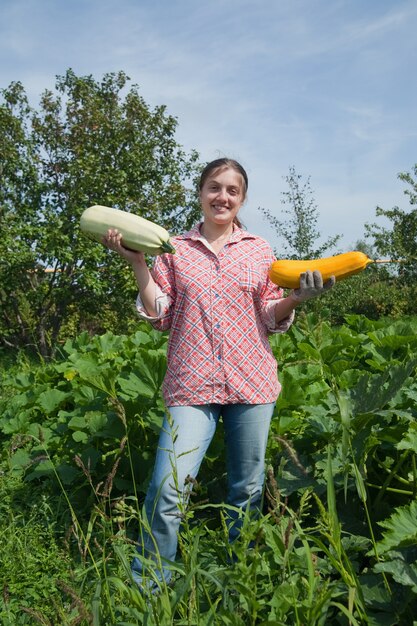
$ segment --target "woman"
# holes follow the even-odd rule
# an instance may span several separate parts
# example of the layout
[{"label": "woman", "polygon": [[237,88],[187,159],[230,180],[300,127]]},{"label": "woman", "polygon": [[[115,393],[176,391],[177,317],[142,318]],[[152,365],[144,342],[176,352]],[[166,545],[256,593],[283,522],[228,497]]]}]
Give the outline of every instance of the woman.
[{"label": "woman", "polygon": [[[248,181],[245,170],[235,160],[219,159],[207,164],[201,175],[199,190],[203,221],[190,231],[173,239],[176,255],[163,254],[157,257],[153,269],[149,271],[143,254],[124,249],[118,231],[109,231],[103,242],[131,263],[139,286],[138,313],[158,330],[170,330],[167,359],[168,363],[163,389],[167,413],[161,432],[153,475],[145,501],[145,511],[152,533],[144,533],[139,551],[148,556],[159,555],[164,566],[159,574],[167,583],[171,576],[169,563],[175,560],[178,531],[181,519],[181,502],[186,502],[190,478],[195,479],[220,417],[223,419],[227,454],[228,504],[255,512],[260,509],[264,479],[264,460],[271,417],[280,389],[277,373],[277,365],[268,341],[268,334],[286,332],[293,320],[295,307],[304,300],[318,296],[334,284],[334,278],[324,285],[319,272],[302,274],[301,287],[285,298],[281,289],[268,280],[268,270],[275,257],[267,241],[243,231],[237,215],[247,195]],[[137,584],[143,583],[142,559],[135,557],[132,569]],[[231,542],[239,535],[239,518],[230,521],[229,533]]]}]

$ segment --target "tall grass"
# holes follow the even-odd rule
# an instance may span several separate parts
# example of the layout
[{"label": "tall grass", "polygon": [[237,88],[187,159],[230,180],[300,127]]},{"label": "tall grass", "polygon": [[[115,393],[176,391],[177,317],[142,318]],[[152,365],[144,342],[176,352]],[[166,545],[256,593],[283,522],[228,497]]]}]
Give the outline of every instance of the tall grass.
[{"label": "tall grass", "polygon": [[[105,485],[94,485],[87,467],[82,467],[96,499],[88,517],[79,515],[71,503],[71,495],[55,473],[71,522],[67,536],[63,539],[56,514],[56,496],[45,495],[39,506],[24,507],[24,498],[18,506],[7,506],[19,488],[29,490],[20,482],[3,476],[2,508],[8,510],[8,521],[2,528],[4,550],[1,563],[3,596],[1,616],[5,624],[59,624],[71,626],[76,624],[107,625],[226,624],[240,625],[271,624],[292,624],[307,626],[330,624],[337,614],[344,614],[352,625],[363,623],[364,613],[349,561],[341,548],[341,532],[330,488],[328,500],[329,510],[320,504],[320,528],[305,528],[304,522],[314,503],[313,493],[305,493],[297,512],[290,510],[281,497],[270,468],[266,496],[267,511],[254,521],[246,511],[239,511],[243,519],[241,537],[231,546],[228,542],[227,518],[228,506],[194,502],[181,511],[183,521],[179,542],[179,558],[172,566],[174,580],[170,587],[163,583],[158,594],[144,593],[132,581],[130,563],[133,556],[139,556],[132,536],[132,526],[148,527],[137,497],[111,499],[111,486],[117,466],[116,461]],[[148,577],[155,582],[161,561],[142,558]],[[330,559],[332,575],[319,569],[324,554]]]}]

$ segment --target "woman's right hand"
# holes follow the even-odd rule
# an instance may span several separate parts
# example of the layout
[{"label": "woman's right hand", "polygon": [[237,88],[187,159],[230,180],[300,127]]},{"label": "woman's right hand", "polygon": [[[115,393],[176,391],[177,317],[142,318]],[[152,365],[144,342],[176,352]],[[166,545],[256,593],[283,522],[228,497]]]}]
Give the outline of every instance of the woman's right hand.
[{"label": "woman's right hand", "polygon": [[143,252],[139,251],[135,251],[127,248],[123,246],[122,241],[122,234],[116,229],[109,229],[106,234],[102,239],[102,242],[107,248],[116,252],[125,259],[132,264],[145,261],[145,257]]}]

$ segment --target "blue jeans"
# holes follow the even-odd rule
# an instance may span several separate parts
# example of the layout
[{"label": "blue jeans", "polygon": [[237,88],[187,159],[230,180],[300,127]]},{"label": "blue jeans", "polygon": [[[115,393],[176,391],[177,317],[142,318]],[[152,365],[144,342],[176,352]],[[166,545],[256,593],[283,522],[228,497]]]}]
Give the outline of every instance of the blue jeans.
[{"label": "blue jeans", "polygon": [[[168,563],[175,560],[181,515],[185,508],[192,485],[188,478],[195,479],[216,429],[220,416],[223,420],[225,437],[228,484],[228,504],[244,509],[259,511],[263,493],[265,466],[265,453],[271,419],[275,403],[259,405],[246,404],[177,406],[169,408],[169,417],[165,417],[160,436],[152,479],[145,499],[144,510],[151,532],[142,527],[138,548],[139,553],[158,562],[158,555],[163,565],[157,576],[169,583],[171,574]],[[143,582],[142,559],[135,557],[132,564],[133,579],[139,584]],[[229,538],[232,542],[239,535],[239,520],[229,526]]]}]

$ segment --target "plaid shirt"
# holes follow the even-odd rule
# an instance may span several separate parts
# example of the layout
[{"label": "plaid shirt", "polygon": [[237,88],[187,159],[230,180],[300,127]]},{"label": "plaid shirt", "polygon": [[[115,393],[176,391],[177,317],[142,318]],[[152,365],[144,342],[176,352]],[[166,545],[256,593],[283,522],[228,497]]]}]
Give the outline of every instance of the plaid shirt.
[{"label": "plaid shirt", "polygon": [[281,389],[277,374],[277,365],[267,338],[270,332],[285,332],[291,325],[294,315],[275,325],[274,306],[283,297],[282,290],[268,279],[268,270],[275,258],[269,244],[264,240],[236,227],[224,248],[216,255],[200,232],[199,225],[187,233],[172,239],[176,251],[174,255],[164,254],[157,257],[151,273],[157,285],[156,301],[158,316],[153,318],[147,315],[139,297],[137,303],[138,314],[160,331],[170,330],[167,358],[168,366],[163,386],[163,395],[167,406],[235,403],[258,404],[275,402]]}]

